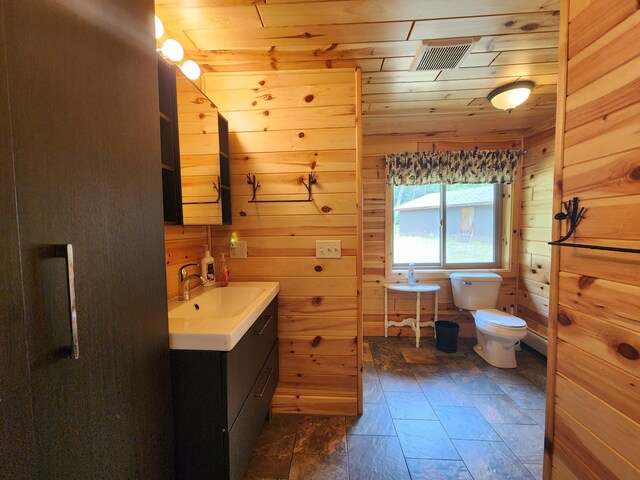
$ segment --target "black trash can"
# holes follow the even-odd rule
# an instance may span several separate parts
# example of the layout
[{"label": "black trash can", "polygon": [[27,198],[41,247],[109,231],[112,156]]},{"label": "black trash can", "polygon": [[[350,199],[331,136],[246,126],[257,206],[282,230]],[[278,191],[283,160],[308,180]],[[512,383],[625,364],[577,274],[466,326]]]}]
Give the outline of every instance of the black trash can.
[{"label": "black trash can", "polygon": [[460,327],[457,323],[449,321],[436,321],[436,348],[441,351],[448,353],[455,353],[457,350],[457,339]]}]

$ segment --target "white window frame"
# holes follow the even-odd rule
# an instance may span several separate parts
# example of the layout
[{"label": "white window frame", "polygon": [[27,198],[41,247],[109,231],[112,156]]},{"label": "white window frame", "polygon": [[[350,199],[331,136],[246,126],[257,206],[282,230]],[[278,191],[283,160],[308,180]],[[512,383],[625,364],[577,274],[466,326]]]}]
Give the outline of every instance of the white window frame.
[{"label": "white window frame", "polygon": [[[440,184],[441,189],[440,218],[440,263],[415,263],[414,265],[417,269],[426,270],[492,270],[501,269],[503,265],[502,251],[504,216],[502,199],[504,192],[503,185],[494,183],[494,261],[483,263],[446,263],[446,184]],[[394,200],[393,195],[394,189],[391,185],[388,190],[390,197],[390,216],[390,224],[387,236],[389,242],[391,270],[408,270],[409,263],[394,263],[393,259],[394,245],[393,225],[394,223],[394,214],[393,210]]]}]

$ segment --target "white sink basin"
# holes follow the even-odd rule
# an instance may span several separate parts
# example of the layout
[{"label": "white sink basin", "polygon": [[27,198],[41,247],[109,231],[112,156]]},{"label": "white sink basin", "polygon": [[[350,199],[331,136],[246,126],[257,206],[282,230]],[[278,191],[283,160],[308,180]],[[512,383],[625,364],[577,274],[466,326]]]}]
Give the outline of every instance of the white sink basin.
[{"label": "white sink basin", "polygon": [[253,323],[275,297],[279,290],[279,282],[232,282],[226,287],[198,287],[191,290],[191,299],[187,301],[172,300],[168,301],[169,330],[170,348],[176,350],[204,350],[229,351],[235,346]]}]

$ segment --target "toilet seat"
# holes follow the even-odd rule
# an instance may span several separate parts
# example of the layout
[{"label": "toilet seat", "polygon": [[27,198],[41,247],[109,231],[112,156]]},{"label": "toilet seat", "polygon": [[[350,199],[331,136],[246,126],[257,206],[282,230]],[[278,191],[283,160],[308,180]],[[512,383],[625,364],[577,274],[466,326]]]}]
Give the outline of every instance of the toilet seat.
[{"label": "toilet seat", "polygon": [[496,309],[482,309],[476,311],[475,319],[485,325],[490,326],[508,329],[519,329],[526,328],[527,325],[525,321],[520,318]]}]

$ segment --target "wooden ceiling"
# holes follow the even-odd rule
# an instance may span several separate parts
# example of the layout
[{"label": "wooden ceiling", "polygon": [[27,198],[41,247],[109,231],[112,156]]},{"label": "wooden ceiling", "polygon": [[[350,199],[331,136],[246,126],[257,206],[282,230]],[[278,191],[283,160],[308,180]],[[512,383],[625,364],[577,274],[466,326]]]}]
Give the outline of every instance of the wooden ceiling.
[{"label": "wooden ceiling", "polygon": [[[205,73],[362,67],[364,135],[476,136],[480,135],[509,136],[524,134],[553,124],[555,115],[559,18],[559,0],[245,0],[156,0],[156,13],[163,21],[168,35],[180,41],[189,57],[199,63]],[[408,72],[409,67],[422,39],[480,37],[469,55],[457,69],[420,72]],[[528,101],[510,114],[494,109],[486,99],[492,88],[523,79],[535,81],[536,86]]]}]

